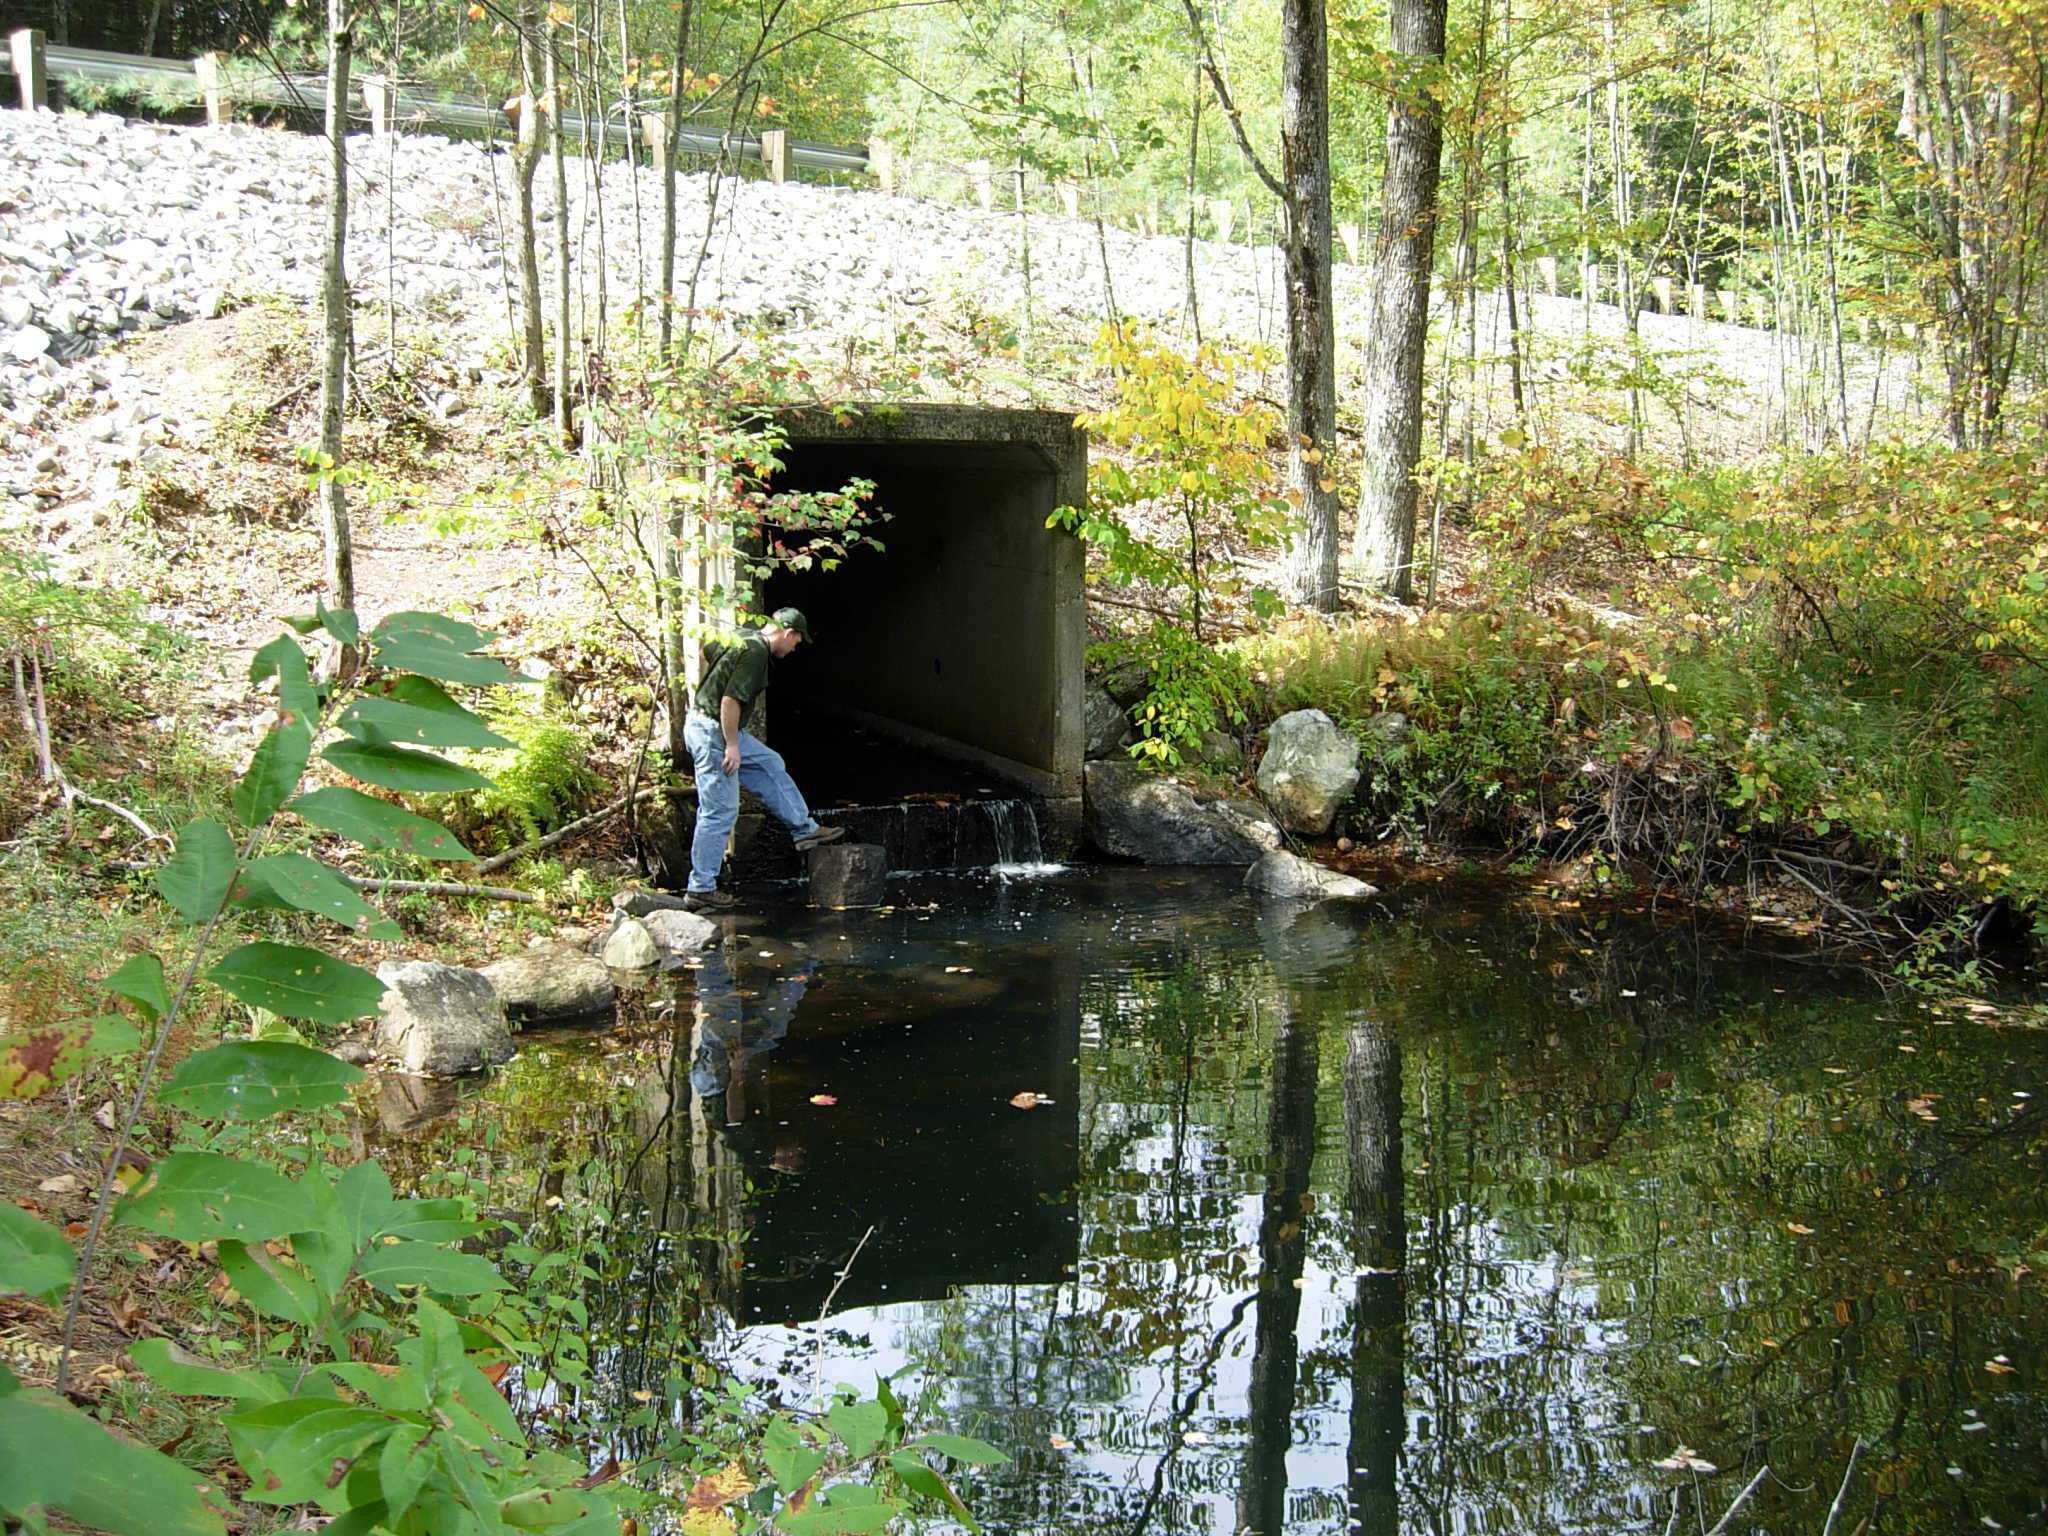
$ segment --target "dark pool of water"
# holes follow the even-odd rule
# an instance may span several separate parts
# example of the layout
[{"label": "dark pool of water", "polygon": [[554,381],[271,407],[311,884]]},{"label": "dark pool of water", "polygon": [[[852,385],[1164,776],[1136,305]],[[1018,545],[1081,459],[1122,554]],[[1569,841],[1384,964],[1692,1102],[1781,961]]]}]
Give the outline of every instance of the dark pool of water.
[{"label": "dark pool of water", "polygon": [[[533,1041],[477,1101],[404,1144],[425,1161],[462,1139],[493,1192],[534,1213],[565,1192],[602,1202],[623,1262],[591,1291],[595,1392],[662,1391],[683,1332],[769,1396],[807,1406],[818,1381],[925,1383],[927,1411],[1015,1457],[970,1493],[992,1530],[1021,1532],[1664,1531],[1674,1488],[1711,1523],[1759,1467],[1772,1469],[1734,1530],[1819,1533],[1859,1440],[1840,1533],[2048,1528],[2048,1303],[2015,1263],[2048,1245],[2047,1035],[1882,994],[1853,975],[1760,954],[1678,922],[1443,895],[1302,910],[1250,904],[1228,874],[1085,870],[1032,881],[957,878],[898,882],[885,916],[785,914],[738,924],[724,953],[666,984],[635,1029]],[[1718,1472],[1660,1469],[1681,1444]]]}]

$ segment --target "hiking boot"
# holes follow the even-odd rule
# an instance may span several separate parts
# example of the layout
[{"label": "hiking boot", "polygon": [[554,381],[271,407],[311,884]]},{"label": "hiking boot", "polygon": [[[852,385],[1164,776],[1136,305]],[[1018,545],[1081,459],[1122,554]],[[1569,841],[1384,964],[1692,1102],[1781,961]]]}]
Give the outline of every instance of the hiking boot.
[{"label": "hiking boot", "polygon": [[813,831],[793,839],[795,848],[800,852],[807,852],[817,847],[838,841],[846,836],[846,827],[838,825],[820,825]]},{"label": "hiking boot", "polygon": [[685,910],[698,913],[727,911],[736,905],[736,898],[728,892],[715,889],[708,891],[689,891],[684,894],[683,903]]}]

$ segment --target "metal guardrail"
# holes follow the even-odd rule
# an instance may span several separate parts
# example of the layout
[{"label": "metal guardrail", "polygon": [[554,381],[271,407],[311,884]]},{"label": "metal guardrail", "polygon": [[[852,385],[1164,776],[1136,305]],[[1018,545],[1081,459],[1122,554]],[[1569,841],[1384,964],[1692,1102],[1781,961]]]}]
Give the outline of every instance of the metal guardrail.
[{"label": "metal guardrail", "polygon": [[[205,93],[196,63],[45,44],[41,53],[50,78],[82,80],[102,85],[157,82],[187,89],[196,103]],[[501,108],[479,99],[430,95],[401,87],[390,110],[397,123],[429,124],[467,134],[512,136],[512,120]],[[321,108],[327,87],[324,74],[235,74],[221,77],[217,88],[233,102],[264,106]],[[714,132],[684,126],[677,133],[677,152],[708,157],[731,153],[742,159],[763,160],[763,140],[757,135]],[[792,165],[830,171],[865,173],[871,168],[868,149],[789,140],[786,148]],[[610,146],[632,146],[640,142],[630,126],[611,113],[590,128]],[[586,125],[580,114],[564,113],[564,138],[580,145]],[[0,53],[0,70],[13,73],[11,56]]]}]

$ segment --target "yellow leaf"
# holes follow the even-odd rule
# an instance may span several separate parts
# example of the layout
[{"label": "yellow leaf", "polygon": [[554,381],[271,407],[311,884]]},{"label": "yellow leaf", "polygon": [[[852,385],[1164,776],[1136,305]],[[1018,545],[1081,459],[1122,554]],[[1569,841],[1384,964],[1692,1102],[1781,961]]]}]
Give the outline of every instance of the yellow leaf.
[{"label": "yellow leaf", "polygon": [[754,1484],[747,1476],[741,1462],[734,1460],[719,1472],[700,1479],[687,1496],[680,1527],[685,1536],[733,1536],[737,1527],[724,1507],[754,1491]]},{"label": "yellow leaf", "polygon": [[1808,1235],[1813,1235],[1814,1229],[1795,1222],[1787,1222],[1787,1230],[1794,1234],[1803,1236]]}]

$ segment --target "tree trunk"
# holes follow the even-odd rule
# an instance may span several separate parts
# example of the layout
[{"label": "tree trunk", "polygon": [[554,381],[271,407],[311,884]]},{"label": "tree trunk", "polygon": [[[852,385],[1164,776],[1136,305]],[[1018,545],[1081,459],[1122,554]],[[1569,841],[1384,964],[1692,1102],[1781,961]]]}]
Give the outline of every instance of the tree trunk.
[{"label": "tree trunk", "polygon": [[521,0],[519,19],[522,90],[518,100],[518,134],[514,157],[521,319],[521,376],[534,417],[546,415],[548,406],[534,195],[534,182],[541,152],[539,97],[542,70],[539,57],[542,16],[541,0]]},{"label": "tree trunk", "polygon": [[1405,1435],[1405,1222],[1402,1141],[1402,1058],[1399,1040],[1384,1023],[1363,1019],[1349,1030],[1344,1082],[1349,1210],[1356,1281],[1351,1358],[1352,1371],[1349,1440],[1351,1529],[1375,1536],[1389,1536],[1400,1529],[1397,1463]]},{"label": "tree trunk", "polygon": [[662,159],[663,168],[660,303],[661,307],[659,335],[664,356],[671,346],[675,292],[675,257],[677,234],[677,206],[676,161],[684,91],[684,63],[692,17],[693,0],[681,0],[678,13],[670,95],[664,121],[666,147]]},{"label": "tree trunk", "polygon": [[345,491],[337,473],[341,465],[351,318],[346,259],[348,189],[347,132],[352,39],[349,0],[328,0],[329,60],[325,124],[331,153],[327,235],[323,267],[324,348],[320,400],[321,439],[320,512],[323,541],[323,601],[332,609],[353,609],[355,602],[351,532]]},{"label": "tree trunk", "polygon": [[1332,285],[1327,40],[1324,0],[1284,0],[1283,17],[1282,171],[1287,222],[1285,273],[1288,326],[1288,488],[1303,523],[1289,554],[1286,577],[1289,597],[1320,612],[1334,612],[1338,605],[1339,539],[1335,490],[1335,341]]},{"label": "tree trunk", "polygon": [[1364,456],[1359,516],[1353,547],[1353,560],[1369,585],[1406,600],[1411,594],[1417,499],[1416,479],[1422,427],[1422,381],[1442,144],[1441,111],[1420,77],[1434,75],[1444,52],[1447,0],[1392,0],[1390,23],[1393,51],[1405,63],[1406,86],[1389,109],[1380,231],[1375,255],[1374,308],[1364,360]]},{"label": "tree trunk", "polygon": [[572,332],[570,302],[571,295],[569,218],[563,126],[564,95],[560,79],[559,42],[552,30],[547,34],[545,57],[550,158],[555,202],[555,299],[554,420],[559,440],[565,446],[572,444],[570,398]]},{"label": "tree trunk", "polygon": [[1311,1022],[1299,1020],[1284,1002],[1277,1017],[1273,1046],[1271,1107],[1267,1130],[1266,1180],[1259,1239],[1261,1262],[1255,1306],[1254,1349],[1248,1392],[1248,1440],[1244,1473],[1239,1492],[1238,1531],[1263,1536],[1284,1536],[1289,1448],[1299,1360],[1298,1327],[1307,1244],[1309,1178],[1316,1142],[1317,1034]]}]

